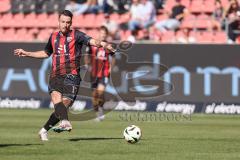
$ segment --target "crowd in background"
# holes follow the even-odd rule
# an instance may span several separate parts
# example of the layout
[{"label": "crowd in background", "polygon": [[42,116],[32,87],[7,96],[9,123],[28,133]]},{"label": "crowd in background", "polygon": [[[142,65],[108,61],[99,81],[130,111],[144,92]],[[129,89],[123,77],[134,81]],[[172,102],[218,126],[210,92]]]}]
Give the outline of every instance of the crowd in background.
[{"label": "crowd in background", "polygon": [[[127,40],[134,42],[142,40],[161,41],[161,35],[169,31],[173,31],[175,34],[181,29],[181,36],[177,37],[173,36],[173,42],[186,43],[194,43],[198,40],[191,34],[194,28],[181,27],[181,25],[186,16],[190,14],[189,8],[182,3],[183,0],[175,0],[174,4],[170,9],[166,9],[165,4],[170,0],[61,0],[57,1],[53,0],[24,0],[25,5],[19,6],[18,3],[24,1],[18,0],[12,0],[12,13],[18,13],[22,11],[26,13],[34,11],[37,14],[45,12],[49,13],[56,12],[66,9],[73,11],[74,15],[89,14],[95,14],[104,13],[104,19],[103,23],[110,31],[112,40],[121,40],[120,30],[128,30],[131,34],[128,35]],[[228,38],[228,43],[239,43],[240,41],[239,33],[240,27],[240,6],[238,0],[230,0],[227,6],[222,4],[222,0],[214,0],[214,10],[209,17],[212,21],[208,25],[206,31],[225,31]],[[119,23],[110,18],[111,13],[116,13],[120,14],[129,13],[130,15],[126,23]],[[157,18],[161,14],[161,19]],[[188,0],[191,2],[194,0]]]},{"label": "crowd in background", "polygon": [[[102,12],[106,14],[109,14],[113,12],[123,13],[129,11],[131,16],[127,25],[127,28],[133,33],[129,36],[128,40],[135,42],[139,29],[142,29],[144,34],[146,35],[141,38],[147,40],[157,40],[158,38],[156,30],[160,31],[160,34],[169,30],[177,31],[181,25],[182,21],[187,14],[189,14],[189,10],[181,2],[181,0],[176,0],[175,4],[172,8],[170,12],[164,9],[164,1],[162,0],[121,0],[88,0],[82,1],[72,0],[67,4],[66,9],[70,10],[76,14],[93,13],[97,13]],[[240,38],[238,38],[240,26],[240,8],[238,0],[229,0],[229,5],[224,7],[220,0],[215,0],[215,9],[212,15],[212,19],[211,23],[208,28],[210,30],[226,30],[228,37],[228,43],[240,41]],[[189,29],[185,28],[181,30],[183,30],[183,36],[178,38],[176,41],[184,43],[193,43],[197,41],[189,35]],[[115,39],[119,38],[118,33],[118,26],[115,22],[110,22],[106,17],[106,22],[105,24],[111,31],[114,40]],[[156,16],[161,9],[161,14],[166,15],[166,19],[161,20],[157,20]]]}]

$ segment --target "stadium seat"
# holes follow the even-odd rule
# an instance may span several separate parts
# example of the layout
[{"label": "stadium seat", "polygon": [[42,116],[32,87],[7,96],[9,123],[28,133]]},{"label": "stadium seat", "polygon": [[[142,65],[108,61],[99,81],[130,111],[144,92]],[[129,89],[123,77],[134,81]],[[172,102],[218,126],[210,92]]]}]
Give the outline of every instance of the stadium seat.
[{"label": "stadium seat", "polygon": [[206,6],[202,6],[205,4],[203,4],[203,0],[193,0],[190,5],[190,12],[195,13],[200,13],[204,10],[202,9]]},{"label": "stadium seat", "polygon": [[4,39],[3,34],[4,36],[4,32],[3,28],[0,28],[0,40]]},{"label": "stadium seat", "polygon": [[157,21],[160,21],[165,20],[169,18],[166,14],[162,14],[157,16]]},{"label": "stadium seat", "polygon": [[95,14],[86,14],[84,17],[84,22],[80,25],[86,28],[93,28],[95,24],[96,18]]},{"label": "stadium seat", "polygon": [[104,14],[98,14],[96,17],[96,18],[95,22],[94,27],[98,27],[102,26],[102,25],[104,22],[105,21]]},{"label": "stadium seat", "polygon": [[173,34],[176,34],[172,31],[168,31],[164,33],[163,33],[161,38],[161,42],[166,43],[170,43],[174,42],[175,37],[174,39],[175,35]]},{"label": "stadium seat", "polygon": [[16,38],[17,40],[16,36],[15,32],[16,33],[14,28],[8,28],[10,29],[6,29],[4,32],[3,37],[5,37],[1,40],[6,41],[15,41]]},{"label": "stadium seat", "polygon": [[28,34],[33,35],[31,36],[37,38],[38,32],[39,34],[39,29],[35,28],[32,28],[28,30]]},{"label": "stadium seat", "polygon": [[52,13],[54,14],[49,14],[48,19],[47,17],[47,22],[46,27],[57,27],[58,25],[58,17],[59,17],[58,13]]},{"label": "stadium seat", "polygon": [[120,17],[121,16],[117,13],[112,13],[110,16],[110,18],[111,20],[116,22],[119,23],[121,22]]},{"label": "stadium seat", "polygon": [[213,35],[213,41],[216,43],[226,43],[227,41],[227,36],[225,32],[221,31],[219,32],[214,32]]},{"label": "stadium seat", "polygon": [[5,13],[9,11],[11,9],[10,0],[1,0],[0,3],[0,13]]},{"label": "stadium seat", "polygon": [[184,35],[183,31],[181,30],[180,30],[176,32],[176,38],[181,37],[185,36]]},{"label": "stadium seat", "polygon": [[175,5],[175,0],[167,0],[165,4],[164,9],[166,11],[171,12],[172,7]]},{"label": "stadium seat", "polygon": [[129,21],[130,19],[130,13],[127,13],[120,15],[120,18],[119,23],[125,23]]},{"label": "stadium seat", "polygon": [[196,25],[197,28],[206,29],[210,27],[211,25],[211,17],[207,16],[209,15],[203,14],[199,14],[201,15],[197,16]]},{"label": "stadium seat", "polygon": [[88,35],[94,38],[97,38],[98,36],[98,30],[96,29],[91,29],[87,31]]},{"label": "stadium seat", "polygon": [[19,42],[24,41],[31,42],[33,39],[33,35],[32,35],[28,33],[26,28],[20,28],[22,29],[18,29],[16,32],[16,37],[18,38],[14,41],[21,41]]},{"label": "stadium seat", "polygon": [[36,27],[38,23],[36,14],[35,13],[32,13],[25,15],[24,19],[25,23],[21,26],[26,27]]},{"label": "stadium seat", "polygon": [[228,6],[229,2],[229,0],[221,0],[223,6]]},{"label": "stadium seat", "polygon": [[48,40],[51,33],[48,32],[51,30],[45,29],[41,29],[39,32],[38,37],[37,35],[37,40],[42,41],[47,41]]},{"label": "stadium seat", "polygon": [[36,22],[38,23],[34,24],[37,26],[35,27],[46,27],[48,25],[47,18],[48,20],[48,15],[45,13],[41,13],[43,14],[38,14],[36,18],[37,18]]},{"label": "stadium seat", "polygon": [[13,27],[22,27],[24,23],[25,25],[26,22],[24,20],[24,14],[20,13],[19,14],[15,14],[13,17],[13,19],[14,23],[10,26]]},{"label": "stadium seat", "polygon": [[195,24],[196,20],[196,16],[192,14],[189,14],[185,16],[181,24],[181,28],[190,28],[191,29],[195,27],[196,25]]},{"label": "stadium seat", "polygon": [[211,14],[215,9],[215,0],[208,0],[203,2],[203,6],[202,10],[204,13]]},{"label": "stadium seat", "polygon": [[78,28],[84,27],[84,17],[81,13],[81,15],[77,15],[73,17],[73,27]]},{"label": "stadium seat", "polygon": [[190,0],[182,0],[181,3],[187,8],[189,8],[190,4]]},{"label": "stadium seat", "polygon": [[3,14],[3,17],[2,15],[1,20],[0,27],[12,27],[12,26],[14,23],[13,19],[13,15],[10,13],[5,13],[7,14]]},{"label": "stadium seat", "polygon": [[196,36],[198,43],[212,43],[213,39],[213,37],[212,32],[198,32],[197,36]]}]

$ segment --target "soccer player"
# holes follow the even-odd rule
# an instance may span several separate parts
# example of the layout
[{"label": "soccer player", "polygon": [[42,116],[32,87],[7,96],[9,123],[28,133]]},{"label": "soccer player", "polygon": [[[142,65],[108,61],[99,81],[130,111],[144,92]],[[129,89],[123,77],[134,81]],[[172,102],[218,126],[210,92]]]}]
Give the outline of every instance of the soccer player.
[{"label": "soccer player", "polygon": [[47,132],[60,121],[59,126],[55,127],[55,131],[59,132],[64,131],[72,131],[72,126],[68,119],[68,109],[73,103],[76,98],[81,80],[80,75],[80,65],[81,50],[83,45],[91,45],[109,50],[112,52],[116,51],[111,44],[105,43],[107,42],[97,40],[90,37],[84,33],[77,30],[71,29],[72,21],[73,14],[67,10],[63,10],[59,15],[59,31],[55,32],[51,34],[48,42],[46,45],[45,50],[32,52],[26,51],[22,49],[15,49],[14,54],[20,57],[47,58],[52,55],[52,66],[49,81],[49,93],[51,96],[51,100],[54,105],[54,112],[50,116],[47,122],[39,132],[40,139],[43,141],[48,141]]},{"label": "soccer player", "polygon": [[[110,74],[111,66],[112,68],[115,62],[114,53],[105,48],[101,47],[100,48],[95,46],[89,46],[87,47],[86,48],[86,54],[88,58],[85,58],[85,62],[87,65],[91,64],[91,80],[93,92],[92,95],[92,104],[97,116],[96,119],[97,121],[101,121],[104,119],[103,106],[105,101],[104,97],[104,93],[107,82],[108,84]],[[106,42],[106,41],[108,37],[109,33],[108,29],[104,26],[99,27],[99,34],[97,40],[102,41]],[[112,63],[110,65],[110,56],[112,57],[111,61]]]}]

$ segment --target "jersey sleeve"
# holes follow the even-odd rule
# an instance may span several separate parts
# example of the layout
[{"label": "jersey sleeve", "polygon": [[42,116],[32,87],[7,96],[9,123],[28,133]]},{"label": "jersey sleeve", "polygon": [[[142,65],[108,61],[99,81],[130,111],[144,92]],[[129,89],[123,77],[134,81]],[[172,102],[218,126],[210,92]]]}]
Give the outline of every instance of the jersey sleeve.
[{"label": "jersey sleeve", "polygon": [[91,37],[84,33],[79,31],[77,31],[76,34],[77,42],[85,45],[89,45],[90,41],[90,39],[93,39]]},{"label": "jersey sleeve", "polygon": [[45,47],[45,51],[48,55],[49,56],[53,53],[53,49],[51,41],[52,37],[52,35],[51,35]]}]

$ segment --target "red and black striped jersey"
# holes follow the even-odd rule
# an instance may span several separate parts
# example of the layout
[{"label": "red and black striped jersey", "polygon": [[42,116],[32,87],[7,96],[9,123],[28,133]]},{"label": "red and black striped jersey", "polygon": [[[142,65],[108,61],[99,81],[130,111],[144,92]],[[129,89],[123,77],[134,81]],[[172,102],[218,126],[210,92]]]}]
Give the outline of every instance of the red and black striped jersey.
[{"label": "red and black striped jersey", "polygon": [[91,58],[91,67],[92,65],[91,76],[94,77],[100,77],[98,78],[104,77],[108,77],[110,74],[110,63],[109,56],[115,54],[111,52],[101,47],[102,48],[100,48],[93,46],[88,46],[86,49],[87,54],[89,54]]},{"label": "red and black striped jersey", "polygon": [[84,33],[77,30],[72,30],[65,35],[64,35],[60,32],[61,31],[52,33],[47,44],[45,48],[45,51],[49,56],[52,55],[52,65],[51,76],[68,74],[72,74],[76,75],[80,74],[80,60],[82,53],[82,49],[83,45],[88,45],[91,38],[92,37],[90,37]]}]

